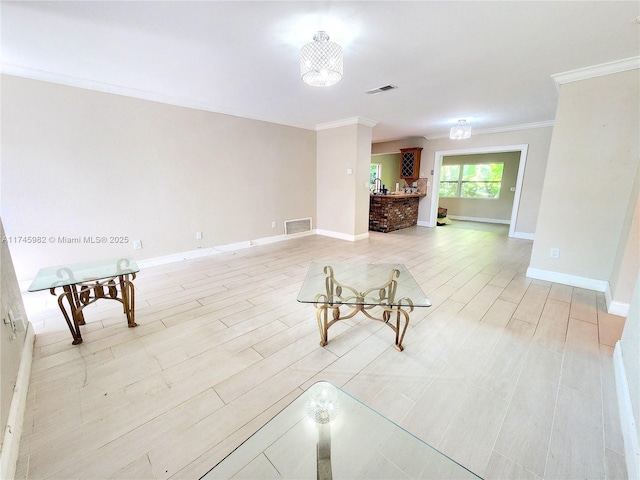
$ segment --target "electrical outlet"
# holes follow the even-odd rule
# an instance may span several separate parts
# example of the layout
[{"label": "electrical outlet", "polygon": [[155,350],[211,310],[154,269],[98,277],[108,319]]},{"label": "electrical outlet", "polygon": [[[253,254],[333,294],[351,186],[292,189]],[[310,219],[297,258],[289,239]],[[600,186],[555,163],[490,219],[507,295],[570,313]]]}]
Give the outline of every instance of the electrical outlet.
[{"label": "electrical outlet", "polygon": [[552,248],[551,247],[549,256],[552,258],[559,258],[559,254],[560,252],[559,248]]},{"label": "electrical outlet", "polygon": [[[10,308],[8,314],[9,322],[14,333],[15,332],[21,332],[25,330],[25,327],[23,319],[19,317],[17,319]],[[6,320],[5,323],[7,323]]]},{"label": "electrical outlet", "polygon": [[140,249],[142,248],[142,244],[141,240],[134,240],[133,244],[133,248],[136,249]]},{"label": "electrical outlet", "polygon": [[201,240],[203,238],[202,236],[202,232],[196,232],[195,237],[197,240]]},{"label": "electrical outlet", "polygon": [[275,229],[277,227],[277,223],[276,221],[272,221],[271,225],[272,226],[270,227]]}]

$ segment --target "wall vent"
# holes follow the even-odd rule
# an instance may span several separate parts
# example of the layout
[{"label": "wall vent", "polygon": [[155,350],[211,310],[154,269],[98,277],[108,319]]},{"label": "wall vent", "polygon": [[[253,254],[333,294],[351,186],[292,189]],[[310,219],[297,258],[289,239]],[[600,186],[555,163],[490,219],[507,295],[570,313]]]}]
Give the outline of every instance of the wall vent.
[{"label": "wall vent", "polygon": [[397,86],[389,84],[390,85],[387,85],[372,89],[365,92],[366,93],[371,95],[375,95],[383,92],[398,88]]},{"label": "wall vent", "polygon": [[284,222],[285,230],[285,235],[290,235],[302,233],[306,232],[310,232],[312,227],[312,223],[311,218],[302,218],[304,219],[287,220]]}]

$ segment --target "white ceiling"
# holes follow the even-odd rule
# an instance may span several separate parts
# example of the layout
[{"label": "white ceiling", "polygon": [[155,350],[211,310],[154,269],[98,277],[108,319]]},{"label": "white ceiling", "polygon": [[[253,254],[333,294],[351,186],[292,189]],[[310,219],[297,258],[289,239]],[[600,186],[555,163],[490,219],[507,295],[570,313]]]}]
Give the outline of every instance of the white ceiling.
[{"label": "white ceiling", "polygon": [[[323,2],[283,1],[65,2],[1,2],[2,71],[12,74],[312,129],[322,124],[360,117],[378,122],[373,131],[374,142],[417,136],[435,137],[445,134],[458,118],[468,118],[476,132],[553,121],[558,94],[551,75],[640,55],[640,2],[634,1],[499,1]],[[310,87],[301,82],[299,72],[299,48],[321,28],[344,48],[344,79],[333,87]],[[398,85],[398,89],[372,96],[364,91],[388,84]]]}]

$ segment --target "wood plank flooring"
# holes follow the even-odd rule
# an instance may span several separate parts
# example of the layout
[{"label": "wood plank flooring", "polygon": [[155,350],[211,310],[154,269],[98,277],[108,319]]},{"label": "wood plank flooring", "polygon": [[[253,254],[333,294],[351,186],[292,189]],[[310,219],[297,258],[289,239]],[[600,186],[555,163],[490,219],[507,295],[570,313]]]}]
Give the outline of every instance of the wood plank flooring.
[{"label": "wood plank flooring", "polygon": [[[102,301],[85,309],[84,343],[75,347],[54,298],[47,293],[25,294],[25,303],[36,332],[36,345],[16,477],[34,479],[195,479],[202,475],[312,383],[321,379],[333,382],[484,478],[571,479],[626,479],[611,356],[625,320],[606,313],[601,293],[525,278],[532,241],[507,238],[508,225],[489,229],[457,222],[456,228],[415,227],[387,234],[371,232],[369,239],[353,243],[320,236],[310,236],[142,270],[135,281],[137,328],[128,329],[119,303]],[[401,353],[393,349],[393,331],[359,315],[329,329],[329,345],[320,348],[314,307],[295,301],[310,262],[319,260],[404,264],[429,296],[434,306],[414,311]]]}]

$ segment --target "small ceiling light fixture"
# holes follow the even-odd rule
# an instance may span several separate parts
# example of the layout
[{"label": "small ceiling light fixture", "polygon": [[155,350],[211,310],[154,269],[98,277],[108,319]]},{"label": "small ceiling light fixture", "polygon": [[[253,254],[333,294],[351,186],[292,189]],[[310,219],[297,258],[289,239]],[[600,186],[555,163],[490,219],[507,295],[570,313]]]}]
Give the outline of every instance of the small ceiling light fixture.
[{"label": "small ceiling light fixture", "polygon": [[471,126],[466,124],[466,119],[460,119],[456,125],[451,128],[450,133],[450,139],[465,139],[470,138],[471,134]]},{"label": "small ceiling light fixture", "polygon": [[300,57],[301,78],[307,84],[313,86],[330,86],[339,82],[343,76],[343,58],[342,47],[336,43],[329,41],[329,35],[324,31],[319,31],[313,37],[314,41],[306,44],[301,48]]}]

